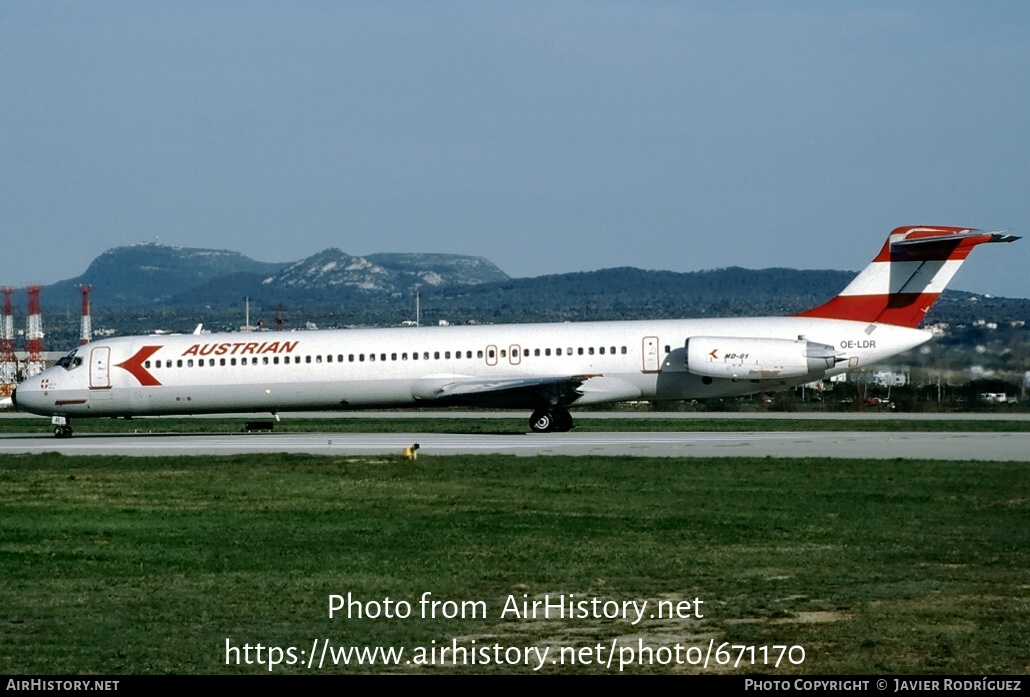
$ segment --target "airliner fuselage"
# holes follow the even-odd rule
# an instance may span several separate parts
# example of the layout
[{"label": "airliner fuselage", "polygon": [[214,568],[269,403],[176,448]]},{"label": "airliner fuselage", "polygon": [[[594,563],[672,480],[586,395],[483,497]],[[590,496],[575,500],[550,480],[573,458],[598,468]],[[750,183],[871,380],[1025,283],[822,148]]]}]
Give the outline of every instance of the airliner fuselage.
[{"label": "airliner fuselage", "polygon": [[[373,407],[470,405],[538,409],[630,400],[669,400],[743,395],[821,379],[895,355],[927,341],[931,335],[921,330],[874,323],[794,317],[770,318],[595,322],[558,324],[492,325],[115,337],[79,347],[57,365],[19,385],[15,399],[20,410],[64,417],[158,415],[233,412],[275,412]],[[775,346],[795,350],[800,358],[811,345],[833,348],[812,373],[780,376],[777,362],[760,364],[733,354],[735,336],[776,341]],[[725,376],[688,362],[687,339],[707,337],[706,362],[737,373]]]}]

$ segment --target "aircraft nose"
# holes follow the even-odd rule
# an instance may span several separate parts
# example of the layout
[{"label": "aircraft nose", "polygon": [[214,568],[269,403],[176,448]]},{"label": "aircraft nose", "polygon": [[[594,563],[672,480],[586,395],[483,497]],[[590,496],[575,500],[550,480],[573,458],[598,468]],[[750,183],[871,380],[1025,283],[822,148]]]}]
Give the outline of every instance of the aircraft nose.
[{"label": "aircraft nose", "polygon": [[43,414],[49,412],[43,411],[46,407],[46,398],[42,389],[38,378],[30,378],[16,387],[11,396],[13,405],[17,409],[32,413]]}]

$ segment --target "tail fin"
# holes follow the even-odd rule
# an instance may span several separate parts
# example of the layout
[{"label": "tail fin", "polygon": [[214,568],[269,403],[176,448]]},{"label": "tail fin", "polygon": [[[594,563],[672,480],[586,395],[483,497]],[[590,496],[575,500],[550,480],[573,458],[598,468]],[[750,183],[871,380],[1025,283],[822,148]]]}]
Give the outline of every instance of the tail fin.
[{"label": "tail fin", "polygon": [[928,226],[898,227],[890,235],[877,256],[838,296],[797,316],[831,318],[884,323],[915,328],[921,323],[927,312],[973,248],[980,243],[1010,242],[1020,238],[999,232],[988,232],[967,228]]}]

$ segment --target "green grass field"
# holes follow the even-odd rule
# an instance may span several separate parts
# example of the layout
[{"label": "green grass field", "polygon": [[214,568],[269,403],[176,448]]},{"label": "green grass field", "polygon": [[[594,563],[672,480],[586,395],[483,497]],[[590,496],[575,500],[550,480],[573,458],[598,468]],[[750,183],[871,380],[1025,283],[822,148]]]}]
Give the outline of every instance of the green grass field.
[{"label": "green grass field", "polygon": [[[629,663],[626,672],[901,673],[1026,673],[1030,668],[1030,480],[1025,463],[749,459],[424,457],[416,461],[279,455],[217,458],[77,458],[47,455],[0,459],[0,586],[3,601],[0,670],[7,673],[267,673],[267,665],[226,665],[226,644],[257,661],[257,645],[284,649],[274,673],[531,673],[536,665],[416,665],[418,647],[504,647],[550,651],[541,672],[617,673],[618,667],[597,664],[609,650],[647,647],[658,661],[680,646],[686,662],[723,643],[734,662],[741,646],[757,647],[736,666],[696,666]],[[531,601],[568,594],[587,600],[681,604],[704,617],[645,619],[500,617],[507,598]],[[332,646],[404,647],[401,664],[305,666],[316,639]],[[363,601],[407,601],[413,610],[409,618],[329,619],[330,596],[348,594]],[[422,618],[418,601],[426,591],[453,610],[464,602],[469,617]],[[804,663],[772,665],[781,645],[803,647]],[[573,665],[549,662],[563,651],[585,650]],[[771,664],[760,664],[765,645]]]}]

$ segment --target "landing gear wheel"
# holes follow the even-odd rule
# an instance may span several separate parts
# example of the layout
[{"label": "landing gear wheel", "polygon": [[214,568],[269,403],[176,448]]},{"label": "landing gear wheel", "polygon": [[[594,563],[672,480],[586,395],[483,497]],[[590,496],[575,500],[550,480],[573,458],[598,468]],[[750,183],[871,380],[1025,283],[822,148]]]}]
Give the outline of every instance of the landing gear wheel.
[{"label": "landing gear wheel", "polygon": [[561,432],[568,432],[574,427],[573,419],[570,413],[565,409],[556,409],[553,413],[555,423],[554,430]]},{"label": "landing gear wheel", "polygon": [[553,431],[555,427],[555,418],[552,412],[545,410],[537,410],[530,416],[530,427],[533,432],[540,433],[544,433]]},{"label": "landing gear wheel", "polygon": [[55,437],[60,438],[70,438],[73,432],[71,427],[66,425],[61,426],[55,426],[53,430]]},{"label": "landing gear wheel", "polygon": [[535,410],[530,418],[530,427],[532,431],[538,433],[561,432],[566,432],[572,429],[573,425],[573,420],[571,415],[566,408],[556,408],[554,409],[539,409]]}]

